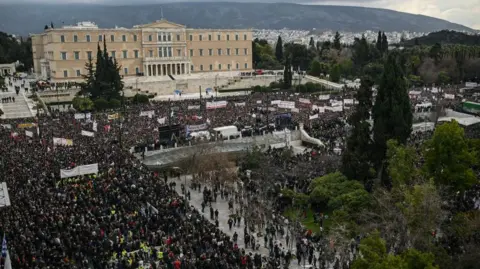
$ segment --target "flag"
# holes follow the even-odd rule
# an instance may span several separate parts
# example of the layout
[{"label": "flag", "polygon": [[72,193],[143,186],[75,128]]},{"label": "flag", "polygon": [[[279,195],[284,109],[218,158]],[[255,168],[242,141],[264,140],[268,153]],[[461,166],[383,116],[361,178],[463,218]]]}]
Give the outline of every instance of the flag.
[{"label": "flag", "polygon": [[157,120],[159,124],[165,124],[166,122],[166,117],[162,117],[164,118],[158,118]]},{"label": "flag", "polygon": [[96,132],[97,130],[97,123],[95,120],[93,123],[92,130]]},{"label": "flag", "polygon": [[5,258],[7,254],[7,241],[5,235],[6,234],[4,234],[2,242],[2,257],[4,257]]},{"label": "flag", "polygon": [[33,132],[26,130],[25,133],[25,135],[32,138],[33,136]]},{"label": "flag", "polygon": [[94,133],[92,132],[87,131],[83,130],[81,131],[81,135],[86,136],[93,137],[94,135]]}]

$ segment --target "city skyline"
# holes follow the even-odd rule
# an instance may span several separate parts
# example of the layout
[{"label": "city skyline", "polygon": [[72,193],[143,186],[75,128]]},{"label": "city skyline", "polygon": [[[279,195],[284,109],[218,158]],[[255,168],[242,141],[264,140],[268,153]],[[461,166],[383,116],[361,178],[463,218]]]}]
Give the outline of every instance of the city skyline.
[{"label": "city skyline", "polygon": [[[480,7],[478,7],[479,0],[464,0],[460,1],[440,0],[407,0],[403,1],[385,0],[294,0],[237,0],[233,1],[225,0],[209,0],[208,2],[254,2],[273,3],[277,2],[319,5],[332,5],[357,6],[375,8],[381,8],[414,14],[419,14],[446,20],[452,22],[457,23],[479,30],[480,28],[480,23],[477,19],[480,15]],[[31,3],[38,4],[57,3],[61,4],[72,3],[98,4],[115,5],[132,5],[132,1],[118,0],[14,0],[0,0],[1,3],[9,4],[10,3]],[[136,5],[175,2],[179,1],[159,0],[140,0],[135,2]],[[202,2],[202,0],[183,0],[180,2]]]}]

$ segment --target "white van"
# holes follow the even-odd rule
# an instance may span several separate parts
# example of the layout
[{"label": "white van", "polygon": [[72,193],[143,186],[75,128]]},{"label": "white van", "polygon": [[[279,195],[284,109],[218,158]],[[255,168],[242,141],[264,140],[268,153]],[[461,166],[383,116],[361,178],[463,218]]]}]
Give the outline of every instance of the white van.
[{"label": "white van", "polygon": [[236,138],[240,137],[240,132],[239,132],[237,127],[232,125],[233,126],[226,126],[214,128],[214,134],[218,137],[222,136],[224,140],[229,139]]}]

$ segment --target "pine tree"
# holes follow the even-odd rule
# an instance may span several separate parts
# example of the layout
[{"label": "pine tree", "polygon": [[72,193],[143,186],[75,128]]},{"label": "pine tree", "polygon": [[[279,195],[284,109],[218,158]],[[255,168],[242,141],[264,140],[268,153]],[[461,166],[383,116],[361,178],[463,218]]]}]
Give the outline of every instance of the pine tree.
[{"label": "pine tree", "polygon": [[395,52],[388,55],[387,61],[384,65],[384,72],[380,81],[374,106],[372,112],[374,123],[373,134],[375,146],[374,158],[376,165],[381,168],[383,179],[386,174],[384,171],[386,167],[383,162],[386,152],[386,144],[388,140],[395,139],[400,143],[405,144],[411,132],[412,122],[412,115],[411,106],[407,90],[406,80],[404,76],[403,70],[400,66],[398,53]]},{"label": "pine tree", "polygon": [[284,73],[284,77],[283,81],[284,85],[284,88],[289,89],[292,87],[292,77],[293,77],[291,65],[291,61],[290,56],[286,56]]},{"label": "pine tree", "polygon": [[338,31],[337,31],[334,38],[333,47],[338,50],[342,49],[341,48],[341,37]]},{"label": "pine tree", "polygon": [[52,21],[50,25],[53,30],[54,28],[54,26]]},{"label": "pine tree", "polygon": [[371,156],[372,142],[370,134],[370,124],[368,121],[370,117],[370,112],[372,108],[372,90],[373,82],[370,77],[362,78],[361,85],[357,92],[356,97],[358,103],[355,107],[355,111],[347,120],[352,128],[350,135],[347,140],[346,148],[342,158],[342,173],[350,179],[365,182],[371,177],[370,171],[371,167]]},{"label": "pine tree", "polygon": [[105,58],[104,60],[104,55],[100,47],[100,44],[97,44],[97,54],[95,68],[95,74],[94,87],[91,88],[91,92],[90,92],[92,100],[93,99],[95,99],[101,96],[102,94],[103,89],[105,88],[103,82],[105,79],[105,74],[104,76],[105,71],[104,64]]},{"label": "pine tree", "polygon": [[284,57],[283,52],[283,44],[281,36],[278,36],[278,39],[276,45],[275,51],[275,55],[276,59],[280,62],[283,62],[284,59],[282,58]]},{"label": "pine tree", "polygon": [[82,89],[82,94],[85,95],[91,95],[95,88],[94,88],[96,84],[95,81],[95,72],[92,59],[90,57],[85,65],[85,69],[87,70],[87,74],[82,76],[85,80],[85,82]]}]

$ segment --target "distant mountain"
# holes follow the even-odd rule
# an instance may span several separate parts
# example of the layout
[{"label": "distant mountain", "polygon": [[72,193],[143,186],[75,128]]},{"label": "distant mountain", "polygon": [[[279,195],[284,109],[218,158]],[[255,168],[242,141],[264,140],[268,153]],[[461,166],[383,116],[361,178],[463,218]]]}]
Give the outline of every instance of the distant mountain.
[{"label": "distant mountain", "polygon": [[438,32],[434,32],[422,37],[416,38],[417,41],[414,39],[408,40],[402,43],[402,44],[407,46],[416,44],[415,42],[422,45],[433,45],[437,43],[444,44],[451,44],[474,45],[480,45],[480,35],[476,34],[477,35],[471,35],[459,32],[446,30],[443,30]]},{"label": "distant mountain", "polygon": [[147,23],[160,19],[162,10],[165,18],[171,21],[186,25],[193,28],[249,28],[280,29],[285,28],[310,30],[314,28],[321,30],[331,30],[359,32],[364,30],[401,31],[431,32],[446,29],[461,31],[473,31],[467,27],[436,18],[393,11],[392,10],[342,6],[303,5],[296,4],[277,3],[192,2],[194,3],[175,3],[147,5],[114,6],[87,4],[60,4],[56,5],[38,4],[9,4],[0,5],[0,31],[23,35],[30,33],[39,33],[43,31],[44,26],[52,21],[57,27],[63,24],[72,24],[79,21],[94,21],[101,27],[130,27],[134,25]]}]

